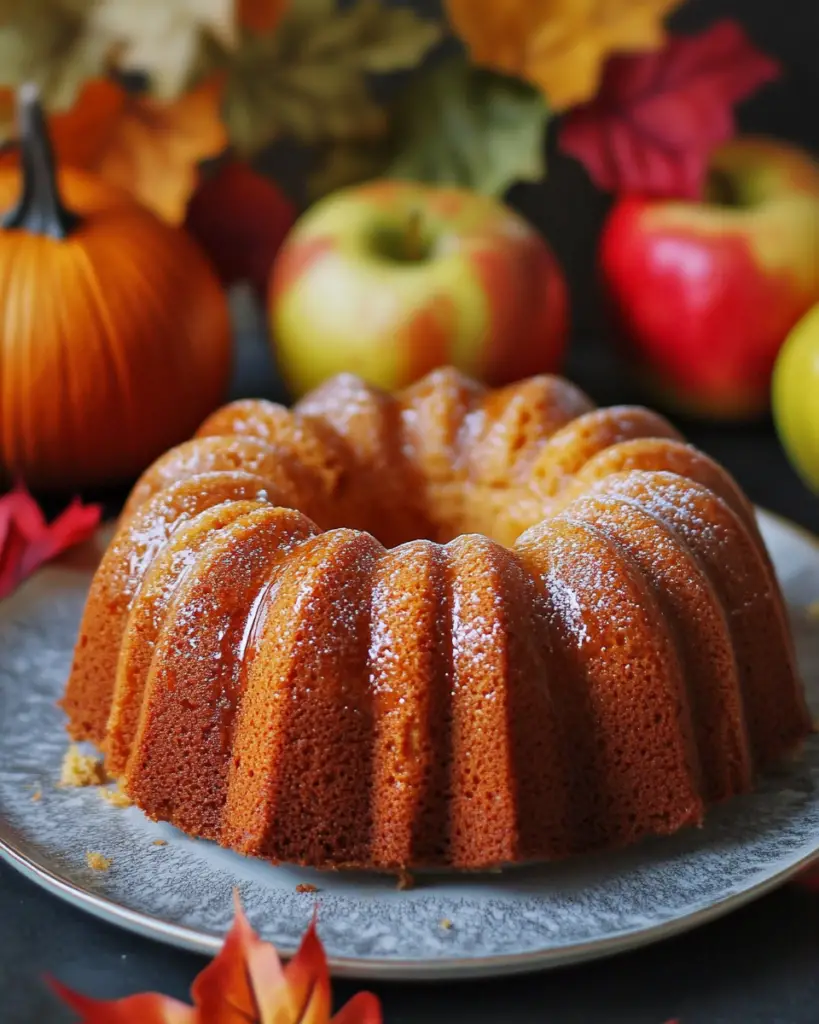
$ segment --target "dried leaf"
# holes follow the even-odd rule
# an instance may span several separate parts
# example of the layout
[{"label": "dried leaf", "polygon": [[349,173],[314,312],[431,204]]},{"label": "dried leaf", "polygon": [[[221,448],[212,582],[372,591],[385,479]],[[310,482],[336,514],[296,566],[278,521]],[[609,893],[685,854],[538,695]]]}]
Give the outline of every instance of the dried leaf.
[{"label": "dried leaf", "polygon": [[0,146],[4,143],[14,134],[16,123],[16,94],[14,89],[0,87]]},{"label": "dried leaf", "polygon": [[235,0],[138,0],[98,0],[91,9],[87,24],[87,34],[108,42],[116,54],[116,65],[120,70],[141,72],[148,75],[153,93],[166,100],[179,96],[190,83],[203,38],[211,37],[229,50],[237,43]]},{"label": "dried leaf", "polygon": [[315,929],[315,922],[311,923],[296,954],[287,966],[283,967],[274,948],[257,937],[248,923],[237,900],[234,923],[219,954],[196,978],[191,989],[193,1008],[156,994],[144,994],[112,1002],[99,1002],[79,996],[57,983],[51,982],[65,1001],[83,1015],[83,1024],[383,1024],[378,999],[368,993],[358,993],[332,1020],[329,972],[324,951]]},{"label": "dried leaf", "polygon": [[49,524],[34,498],[21,486],[0,498],[0,599],[11,593],[20,583],[40,566],[54,559],[61,553],[91,537],[100,523],[101,507],[97,505],[83,505],[77,499]]},{"label": "dried leaf", "polygon": [[545,129],[550,115],[541,94],[524,83],[470,66],[462,57],[446,59],[431,70],[413,78],[406,91],[392,109],[390,138],[344,141],[326,146],[319,154],[318,169],[310,176],[309,189],[311,198],[317,198],[336,189],[381,176],[463,186],[483,193],[501,195],[517,180],[539,181],[545,173]]},{"label": "dried leaf", "polygon": [[304,56],[310,60],[331,59],[341,62],[348,60],[363,71],[376,74],[414,67],[431,47],[442,38],[441,28],[434,22],[422,19],[407,7],[386,6],[381,0],[359,0],[347,9],[335,10],[330,17],[314,20],[312,29],[305,41]]},{"label": "dried leaf", "polygon": [[238,21],[240,26],[251,32],[260,33],[272,32],[288,5],[288,0],[238,0]]},{"label": "dried leaf", "polygon": [[220,953],[197,977],[192,984],[191,993],[197,1012],[197,1020],[210,1023],[234,1021],[239,1022],[264,1020],[256,993],[256,987],[251,972],[251,959],[255,957],[263,962],[264,968],[262,983],[279,1014],[282,1024],[290,1024],[292,1016],[287,1014],[287,983],[284,969],[274,948],[256,937],[237,900],[234,922]]},{"label": "dried leaf", "polygon": [[343,141],[329,144],[323,147],[317,156],[317,166],[308,179],[308,193],[311,200],[315,200],[338,189],[365,181],[382,175],[388,167],[393,148],[389,138],[382,139]]},{"label": "dried leaf", "polygon": [[558,138],[562,150],[581,161],[598,187],[611,192],[697,198],[701,197],[709,157],[717,145],[734,135],[733,105],[779,74],[779,65],[753,46],[739,25],[727,18],[698,35],[671,39],[665,49],[656,54],[612,58],[607,67],[598,98],[568,114]]},{"label": "dried leaf", "polygon": [[85,81],[105,73],[115,47],[110,39],[89,30],[89,16],[94,7],[94,0],[1,0],[0,5],[0,86],[15,87],[27,81],[33,81],[38,85],[44,103],[49,110],[66,110],[73,105]]},{"label": "dried leaf", "polygon": [[213,174],[203,178],[188,205],[185,226],[209,256],[222,282],[227,286],[239,281],[247,281],[252,285],[260,301],[265,301],[272,264],[280,247],[296,218],[296,209],[275,184],[241,161],[232,160],[225,163]]},{"label": "dried leaf", "polygon": [[[148,96],[130,94],[110,80],[98,80],[87,83],[74,109],[64,114],[54,114],[49,120],[53,143],[58,161],[64,164],[83,168],[126,190],[164,219],[177,224],[184,219],[188,200],[198,181],[198,162],[222,153],[227,143],[227,136],[219,115],[220,81],[214,78],[203,83],[176,101],[166,104]],[[17,159],[16,153],[6,153],[3,162]]]},{"label": "dried leaf", "polygon": [[126,189],[160,216],[172,223],[180,223],[184,218],[188,199],[197,185],[197,163],[222,152],[227,144],[227,135],[219,113],[221,82],[211,78],[172,103],[163,104],[149,97],[127,97],[114,131],[110,134],[108,142],[92,169],[110,182]]},{"label": "dried leaf", "polygon": [[241,153],[253,153],[276,138],[288,136],[313,145],[331,140],[371,139],[384,135],[388,126],[386,116],[369,94],[366,74],[413,67],[441,36],[441,27],[404,9],[388,9],[378,0],[359,0],[351,7],[340,10],[329,0],[296,0],[273,34],[261,36],[245,33],[237,53],[228,55],[210,43],[205,60],[206,66],[224,66],[228,73],[225,97],[225,115],[232,141]]},{"label": "dried leaf", "polygon": [[199,1024],[194,1010],[171,998],[151,993],[132,996],[115,1002],[100,1002],[75,993],[52,979],[51,984],[63,1001],[80,1015],[82,1024]]},{"label": "dried leaf", "polygon": [[412,82],[396,112],[394,135],[399,147],[387,170],[388,176],[466,187],[486,194],[501,195],[515,182],[521,180],[538,181],[544,176],[545,129],[550,114],[542,97],[534,88],[523,83],[472,67],[461,57],[448,60]]},{"label": "dried leaf", "polygon": [[530,81],[543,91],[552,110],[561,111],[594,95],[599,84],[603,61],[611,52],[655,49],[663,44],[662,18],[682,0],[499,0],[447,0],[447,9],[453,25],[468,47],[475,63]]}]

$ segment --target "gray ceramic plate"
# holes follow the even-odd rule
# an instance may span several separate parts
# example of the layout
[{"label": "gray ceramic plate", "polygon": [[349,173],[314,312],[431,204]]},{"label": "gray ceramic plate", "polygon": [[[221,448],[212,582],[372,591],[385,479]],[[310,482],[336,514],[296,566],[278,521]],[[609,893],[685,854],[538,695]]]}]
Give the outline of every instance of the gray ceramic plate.
[{"label": "gray ceramic plate", "polygon": [[[253,925],[285,954],[293,951],[319,901],[319,929],[335,974],[371,978],[430,978],[502,974],[560,965],[618,952],[673,935],[715,917],[767,891],[807,864],[819,850],[819,736],[809,741],[804,758],[767,780],[759,792],[712,812],[705,827],[612,855],[583,858],[567,864],[468,877],[422,876],[415,890],[397,891],[393,880],[362,874],[324,874],[254,862],[146,820],[136,808],[116,809],[101,799],[98,789],[68,790],[55,788],[66,746],[62,717],[54,703],[62,688],[93,560],[82,557],[40,573],[0,607],[0,852],[15,867],[56,894],[112,922],[175,945],[207,953],[216,952],[232,917],[232,889],[237,885]],[[762,512],[761,523],[788,598],[802,669],[815,711],[819,702],[819,625],[806,611],[819,597],[819,542],[786,523]],[[94,872],[85,864],[89,849],[113,859],[110,871]],[[299,883],[315,884],[317,895],[296,892]]]}]

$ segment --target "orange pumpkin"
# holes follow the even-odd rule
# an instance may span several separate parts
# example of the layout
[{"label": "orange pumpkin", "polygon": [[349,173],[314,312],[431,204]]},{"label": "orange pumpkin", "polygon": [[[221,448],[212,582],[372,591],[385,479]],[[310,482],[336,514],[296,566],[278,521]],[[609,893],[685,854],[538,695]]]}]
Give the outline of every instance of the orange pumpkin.
[{"label": "orange pumpkin", "polygon": [[230,325],[225,295],[203,254],[185,232],[169,226],[121,192],[84,173],[66,168],[55,174],[52,151],[36,89],[25,85],[18,96],[21,167],[0,169],[0,210],[8,210],[0,223],[0,478],[22,478],[33,486],[73,488],[129,480],[166,449],[190,436],[210,411],[224,400],[230,369]]}]

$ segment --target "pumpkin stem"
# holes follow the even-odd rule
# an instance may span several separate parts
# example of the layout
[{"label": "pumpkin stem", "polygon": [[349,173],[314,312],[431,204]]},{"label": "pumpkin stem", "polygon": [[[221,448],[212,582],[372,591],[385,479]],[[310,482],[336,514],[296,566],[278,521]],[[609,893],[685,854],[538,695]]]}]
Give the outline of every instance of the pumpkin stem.
[{"label": "pumpkin stem", "polygon": [[63,205],[59,193],[52,147],[37,87],[28,82],[20,87],[17,98],[17,110],[22,170],[22,189],[19,201],[2,219],[2,228],[24,230],[58,239],[65,239],[78,225],[81,219]]}]

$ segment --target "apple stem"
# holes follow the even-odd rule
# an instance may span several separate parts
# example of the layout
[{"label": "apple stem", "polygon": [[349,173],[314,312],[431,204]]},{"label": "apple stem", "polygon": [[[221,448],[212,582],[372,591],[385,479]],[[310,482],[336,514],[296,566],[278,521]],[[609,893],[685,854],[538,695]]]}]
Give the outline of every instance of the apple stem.
[{"label": "apple stem", "polygon": [[739,194],[731,178],[721,170],[711,169],[706,182],[706,197],[708,201],[730,207],[735,207],[739,205]]},{"label": "apple stem", "polygon": [[421,259],[423,251],[422,228],[423,218],[422,211],[418,208],[414,208],[409,215],[405,240],[405,256],[408,261],[417,261]]}]

